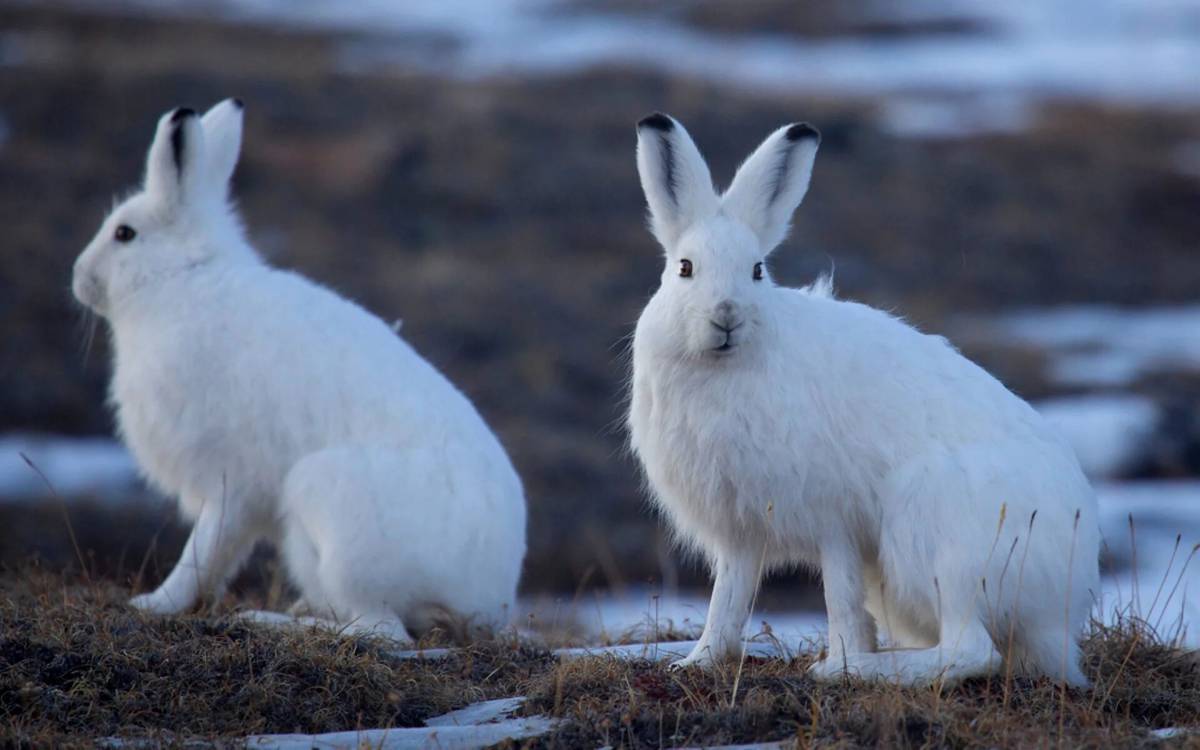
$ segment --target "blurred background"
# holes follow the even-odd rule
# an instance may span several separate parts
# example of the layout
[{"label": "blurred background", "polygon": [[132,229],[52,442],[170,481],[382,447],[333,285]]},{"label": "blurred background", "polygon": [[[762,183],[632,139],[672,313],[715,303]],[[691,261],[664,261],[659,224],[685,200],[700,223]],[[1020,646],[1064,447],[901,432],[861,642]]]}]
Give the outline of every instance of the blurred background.
[{"label": "blurred background", "polygon": [[[825,135],[812,186],[789,239],[771,258],[775,279],[796,286],[834,269],[840,295],[896,311],[924,330],[944,334],[1046,414],[1069,436],[1099,491],[1107,544],[1101,612],[1133,602],[1150,622],[1200,624],[1200,562],[1180,573],[1200,530],[1200,3],[1195,0],[912,0],[743,0],[410,0],[253,0],[18,2],[0,1],[0,518],[0,563],[9,577],[35,566],[150,585],[172,566],[185,534],[170,504],[144,490],[104,407],[109,352],[102,324],[97,335],[69,295],[70,266],[120,191],[136,184],[158,114],[182,104],[202,109],[229,95],[247,102],[247,131],[234,189],[253,240],[270,261],[327,283],[388,320],[403,319],[403,335],[471,397],[504,441],[525,481],[531,513],[524,591],[531,611],[552,618],[568,607],[598,628],[618,628],[648,614],[702,621],[708,576],[672,550],[661,525],[644,503],[621,429],[627,338],[660,273],[660,252],[647,231],[634,161],[635,121],[661,109],[685,122],[722,184],[766,134],[787,121],[809,120]],[[819,597],[809,575],[774,578],[760,600],[763,620],[819,628]],[[271,554],[263,552],[237,584],[251,598],[279,579]]]}]

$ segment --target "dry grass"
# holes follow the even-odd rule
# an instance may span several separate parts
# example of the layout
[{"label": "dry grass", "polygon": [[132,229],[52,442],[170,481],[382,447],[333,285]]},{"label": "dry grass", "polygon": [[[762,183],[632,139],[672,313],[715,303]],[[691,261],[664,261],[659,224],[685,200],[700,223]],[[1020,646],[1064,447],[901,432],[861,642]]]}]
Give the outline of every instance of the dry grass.
[{"label": "dry grass", "polygon": [[44,574],[9,575],[0,580],[0,746],[76,743],[107,736],[218,740],[255,733],[324,732],[361,728],[419,726],[424,719],[477,701],[510,695],[534,668],[549,669],[548,656],[508,643],[481,644],[436,662],[394,659],[387,652],[389,642],[316,631],[287,632],[248,626],[229,616],[193,615],[163,619],[144,616],[123,605],[128,592],[108,583],[72,583]]},{"label": "dry grass", "polygon": [[[226,615],[193,615],[164,619],[143,617],[122,604],[128,592],[110,583],[73,581],[37,572],[0,577],[0,746],[82,745],[104,736],[147,737],[170,744],[185,741],[219,742],[261,732],[315,732],[420,725],[425,718],[484,699],[528,694],[527,711],[567,719],[553,734],[531,742],[535,747],[651,747],[795,739],[798,746],[993,747],[1059,744],[1069,746],[1136,746],[1149,743],[1151,728],[1200,726],[1200,663],[1196,655],[1167,645],[1147,627],[1132,619],[1116,627],[1094,626],[1085,648],[1087,671],[1096,687],[1065,694],[1051,681],[995,678],[937,690],[854,683],[819,685],[805,675],[812,651],[789,661],[748,659],[739,674],[735,664],[711,672],[695,669],[672,673],[660,664],[600,657],[558,662],[546,650],[510,637],[464,649],[445,659],[402,661],[388,655],[385,642],[312,631],[288,632],[249,627]],[[679,636],[664,622],[659,631]]]},{"label": "dry grass", "polygon": [[791,661],[749,659],[739,675],[735,664],[709,673],[695,668],[673,673],[654,663],[601,658],[563,663],[532,681],[528,710],[567,718],[570,722],[536,744],[547,747],[668,747],[795,739],[797,747],[918,747],[1139,746],[1153,741],[1148,730],[1166,727],[1200,727],[1200,663],[1195,655],[1162,644],[1146,627],[1131,621],[1114,628],[1095,626],[1085,646],[1088,673],[1096,686],[1090,691],[1067,691],[1064,702],[1060,687],[1048,680],[1013,679],[1007,687],[1003,678],[973,680],[956,687],[913,689],[887,684],[817,684],[804,673],[816,654],[802,654]]}]

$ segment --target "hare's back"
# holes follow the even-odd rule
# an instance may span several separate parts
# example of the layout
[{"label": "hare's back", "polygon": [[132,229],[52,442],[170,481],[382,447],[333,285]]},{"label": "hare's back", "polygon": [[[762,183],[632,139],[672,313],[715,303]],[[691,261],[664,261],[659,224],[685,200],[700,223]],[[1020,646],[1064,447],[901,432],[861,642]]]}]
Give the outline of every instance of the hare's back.
[{"label": "hare's back", "polygon": [[814,389],[844,404],[855,404],[853,411],[871,415],[871,429],[881,435],[891,433],[902,442],[926,441],[969,443],[993,440],[1030,439],[1057,445],[1062,442],[1032,407],[980,366],[965,356],[943,337],[924,333],[905,321],[876,308],[856,303],[800,293],[792,295],[788,341],[789,356],[802,362],[803,372],[827,385]]},{"label": "hare's back", "polygon": [[271,426],[320,447],[338,440],[400,443],[441,439],[461,443],[468,432],[491,435],[468,400],[452,384],[381,319],[340,295],[293,272],[271,270],[243,282],[240,289],[231,289],[226,321],[234,346],[214,345],[212,368],[222,371],[230,402],[251,393],[257,404],[252,411],[262,415],[265,403],[272,416]]}]

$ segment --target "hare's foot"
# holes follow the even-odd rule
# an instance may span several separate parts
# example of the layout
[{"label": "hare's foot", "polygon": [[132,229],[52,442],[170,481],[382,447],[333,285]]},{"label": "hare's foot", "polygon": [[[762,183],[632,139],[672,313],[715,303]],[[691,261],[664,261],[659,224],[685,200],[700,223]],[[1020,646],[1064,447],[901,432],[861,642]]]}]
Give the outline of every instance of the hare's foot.
[{"label": "hare's foot", "polygon": [[702,639],[697,644],[687,656],[671,663],[669,668],[673,671],[685,669],[694,666],[704,668],[710,668],[715,662],[712,648]]},{"label": "hare's foot", "polygon": [[416,642],[411,636],[402,621],[393,614],[374,614],[360,615],[345,625],[343,632],[350,634],[377,636],[385,637],[402,644],[411,645]]},{"label": "hare's foot", "polygon": [[[917,686],[928,685],[938,682],[951,683],[970,678],[994,673],[1003,662],[983,627],[975,625],[968,628],[953,646],[912,649],[895,649],[875,652],[833,653],[809,667],[809,674],[818,681],[838,680],[847,676],[872,681],[888,681]],[[943,633],[944,642],[950,642]]]},{"label": "hare's foot", "polygon": [[189,600],[176,597],[163,586],[152,592],[145,593],[132,597],[128,602],[130,606],[143,612],[156,615],[169,615],[181,613],[191,608],[194,602]]}]

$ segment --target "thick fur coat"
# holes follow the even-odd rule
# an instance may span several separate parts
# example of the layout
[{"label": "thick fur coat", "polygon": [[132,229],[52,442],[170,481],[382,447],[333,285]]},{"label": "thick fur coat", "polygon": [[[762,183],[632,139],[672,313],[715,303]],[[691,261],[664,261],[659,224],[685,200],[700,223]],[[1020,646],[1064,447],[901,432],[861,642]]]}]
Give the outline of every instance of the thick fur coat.
[{"label": "thick fur coat", "polygon": [[[661,284],[638,320],[634,340],[629,434],[657,503],[683,542],[709,561],[715,578],[705,629],[697,647],[680,665],[708,663],[738,650],[756,586],[765,570],[806,564],[821,570],[829,625],[829,653],[812,668],[822,678],[843,674],[921,682],[987,673],[1009,659],[1013,668],[1083,684],[1077,641],[1097,591],[1099,535],[1095,497],[1071,449],[1029,405],[939,337],[926,335],[883,311],[832,297],[827,282],[796,290],[774,285],[764,262],[786,233],[791,216],[807,190],[820,138],[806,123],[780,127],[744,162],[726,193],[716,193],[707,166],[682,124],[658,113],[638,126],[637,162],[654,233],[666,252]],[[881,650],[883,632],[898,649]]]},{"label": "thick fur coat", "polygon": [[179,612],[220,591],[260,538],[275,542],[308,610],[403,639],[444,619],[499,626],[511,615],[525,548],[526,509],[521,483],[498,440],[466,397],[381,320],[321,285],[265,264],[248,243],[228,199],[228,184],[241,148],[242,105],[228,99],[201,117],[184,108],[163,115],[149,152],[143,189],[114,209],[74,266],[74,295],[109,322],[115,353],[111,397],[121,435],[151,483],[173,497],[194,527],[177,566],[157,590],[132,599],[135,606],[158,613]]}]

